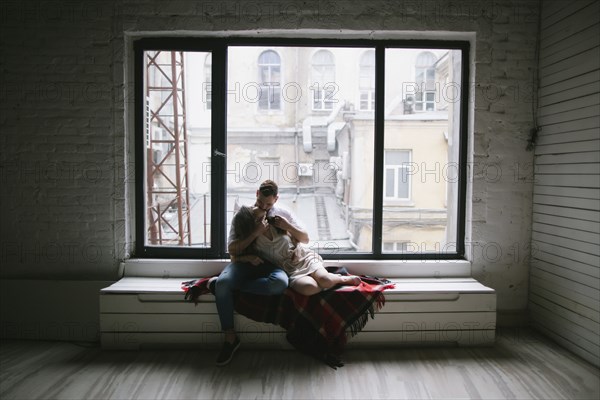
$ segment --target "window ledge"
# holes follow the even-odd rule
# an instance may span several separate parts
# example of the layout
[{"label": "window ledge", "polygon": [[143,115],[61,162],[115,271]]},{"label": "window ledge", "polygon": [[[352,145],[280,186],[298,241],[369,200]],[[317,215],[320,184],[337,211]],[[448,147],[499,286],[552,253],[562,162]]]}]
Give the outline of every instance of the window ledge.
[{"label": "window ledge", "polygon": [[[462,278],[471,276],[471,262],[464,260],[337,260],[325,260],[325,266],[344,266],[353,274],[376,276],[390,278]],[[205,260],[183,259],[130,259],[121,263],[121,276],[126,277],[160,277],[167,278],[172,277],[193,278],[210,276],[218,274],[230,263],[230,259]]]},{"label": "window ledge", "polygon": [[388,206],[401,207],[414,207],[417,205],[416,204],[413,200],[407,199],[406,199],[384,198],[384,207]]}]

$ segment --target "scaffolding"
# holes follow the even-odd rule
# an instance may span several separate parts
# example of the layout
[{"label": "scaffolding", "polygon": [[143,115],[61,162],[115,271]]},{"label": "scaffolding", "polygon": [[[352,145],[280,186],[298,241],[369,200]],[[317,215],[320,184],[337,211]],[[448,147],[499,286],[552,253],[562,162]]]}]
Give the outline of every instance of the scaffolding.
[{"label": "scaffolding", "polygon": [[146,134],[147,152],[146,156],[147,180],[147,239],[149,245],[161,245],[170,244],[182,246],[191,244],[190,207],[187,137],[185,103],[184,60],[183,52],[175,51],[146,51]]}]

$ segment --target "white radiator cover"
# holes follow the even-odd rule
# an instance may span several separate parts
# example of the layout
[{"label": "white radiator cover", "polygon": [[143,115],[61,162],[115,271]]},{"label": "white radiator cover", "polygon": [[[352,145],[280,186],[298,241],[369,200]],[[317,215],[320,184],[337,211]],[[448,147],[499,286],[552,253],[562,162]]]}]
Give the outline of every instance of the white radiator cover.
[{"label": "white radiator cover", "polygon": [[[367,324],[363,330],[349,341],[348,347],[413,345],[417,344],[473,346],[492,345],[495,339],[496,317],[496,292],[469,277],[449,278],[393,278],[397,288],[385,291],[386,304]],[[204,295],[197,306],[185,301],[181,283],[189,278],[126,277],[100,291],[100,326],[102,347],[109,349],[137,349],[147,347],[213,347],[223,341],[213,295]],[[285,331],[279,326],[253,321],[236,314],[234,322],[245,347],[291,348],[285,338]]]}]

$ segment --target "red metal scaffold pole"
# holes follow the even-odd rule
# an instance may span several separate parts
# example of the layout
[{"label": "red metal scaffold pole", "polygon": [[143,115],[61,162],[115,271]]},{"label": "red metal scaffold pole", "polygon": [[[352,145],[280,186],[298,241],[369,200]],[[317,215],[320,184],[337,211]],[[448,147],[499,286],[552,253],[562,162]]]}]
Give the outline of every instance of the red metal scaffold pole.
[{"label": "red metal scaffold pole", "polygon": [[[147,225],[149,245],[175,244],[181,246],[191,244],[190,207],[189,193],[187,136],[185,108],[184,52],[157,52],[147,52],[146,91],[148,112],[147,129]],[[172,219],[173,210],[176,214]]]}]

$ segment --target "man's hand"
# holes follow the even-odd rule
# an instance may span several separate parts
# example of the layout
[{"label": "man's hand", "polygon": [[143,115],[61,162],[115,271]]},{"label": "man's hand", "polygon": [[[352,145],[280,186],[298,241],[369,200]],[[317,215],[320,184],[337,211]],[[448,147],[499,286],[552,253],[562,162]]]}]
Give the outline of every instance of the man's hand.
[{"label": "man's hand", "polygon": [[249,258],[248,262],[252,264],[253,266],[257,266],[264,263],[264,259],[263,261],[260,257],[252,255],[249,255],[248,258]]},{"label": "man's hand", "polygon": [[275,216],[271,218],[270,217],[268,223],[276,227],[277,228],[282,229],[286,231],[289,231],[292,226],[286,218],[282,216]]},{"label": "man's hand", "polygon": [[269,224],[286,231],[298,242],[304,243],[308,243],[309,241],[308,233],[291,224],[285,217],[281,216],[276,216],[269,218]]},{"label": "man's hand", "polygon": [[257,222],[254,232],[253,236],[255,238],[261,235],[269,230],[269,224],[266,219],[261,220],[263,221]]}]

